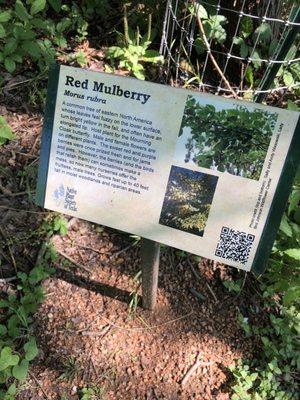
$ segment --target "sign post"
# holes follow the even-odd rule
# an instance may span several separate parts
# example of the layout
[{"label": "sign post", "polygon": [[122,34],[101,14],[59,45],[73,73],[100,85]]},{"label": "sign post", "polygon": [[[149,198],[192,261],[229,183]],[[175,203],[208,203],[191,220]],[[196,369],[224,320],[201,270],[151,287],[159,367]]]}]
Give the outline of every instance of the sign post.
[{"label": "sign post", "polygon": [[145,309],[154,310],[156,303],[158,282],[159,264],[160,248],[160,244],[154,241],[142,238],[141,245],[141,256],[142,278],[142,294],[143,306]]}]

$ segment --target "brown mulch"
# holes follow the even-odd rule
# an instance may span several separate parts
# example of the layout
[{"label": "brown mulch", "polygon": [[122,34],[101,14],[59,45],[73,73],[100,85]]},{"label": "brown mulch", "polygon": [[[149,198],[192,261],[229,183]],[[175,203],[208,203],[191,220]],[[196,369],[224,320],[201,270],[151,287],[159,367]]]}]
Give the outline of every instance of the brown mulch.
[{"label": "brown mulch", "polygon": [[[228,368],[239,358],[250,358],[255,350],[253,341],[245,338],[236,320],[240,309],[244,316],[258,301],[254,292],[248,288],[238,296],[229,293],[222,284],[222,279],[237,273],[234,269],[205,260],[199,261],[172,248],[162,247],[157,307],[154,312],[146,311],[141,308],[140,290],[136,276],[140,268],[139,243],[127,234],[72,218],[67,235],[63,237],[55,235],[53,241],[59,257],[55,264],[56,272],[52,277],[44,282],[45,300],[34,317],[33,330],[37,337],[40,353],[32,365],[30,375],[19,396],[19,400],[80,399],[80,389],[86,387],[96,387],[99,393],[96,398],[110,400],[153,400],[173,400],[204,399],[229,400],[230,394],[229,385],[231,378]],[[1,228],[0,243],[1,279],[15,274],[15,270],[27,271],[34,266],[40,246],[39,228],[43,219],[48,213],[34,205],[34,195],[37,172],[41,125],[42,120],[40,114],[11,111],[0,105],[1,111],[14,130],[17,139],[0,148],[0,212]],[[181,382],[198,358],[199,366],[184,386]],[[129,302],[135,298],[139,299],[139,306],[129,308]],[[191,293],[191,287],[205,297],[201,300]],[[13,282],[9,285],[0,286],[0,290],[13,289]],[[191,264],[201,278],[196,279]]]}]

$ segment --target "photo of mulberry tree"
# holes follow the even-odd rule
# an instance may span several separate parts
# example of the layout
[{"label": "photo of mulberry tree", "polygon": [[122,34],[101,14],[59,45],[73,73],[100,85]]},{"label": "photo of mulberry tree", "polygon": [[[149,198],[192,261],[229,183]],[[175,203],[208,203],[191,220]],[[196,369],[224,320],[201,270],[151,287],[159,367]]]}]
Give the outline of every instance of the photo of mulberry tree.
[{"label": "photo of mulberry tree", "polygon": [[183,168],[172,166],[168,182],[159,222],[161,224],[193,234],[203,236],[204,230],[209,213],[218,178],[219,177]]},{"label": "photo of mulberry tree", "polygon": [[236,106],[235,108],[218,110],[212,104],[200,105],[193,96],[188,96],[185,108],[179,136],[182,135],[184,128],[190,128],[190,134],[186,142],[186,155],[185,162],[193,162],[198,166],[212,169],[252,179],[258,180],[260,176],[275,125],[277,120],[278,114],[269,112],[259,109],[250,110],[243,106]]}]

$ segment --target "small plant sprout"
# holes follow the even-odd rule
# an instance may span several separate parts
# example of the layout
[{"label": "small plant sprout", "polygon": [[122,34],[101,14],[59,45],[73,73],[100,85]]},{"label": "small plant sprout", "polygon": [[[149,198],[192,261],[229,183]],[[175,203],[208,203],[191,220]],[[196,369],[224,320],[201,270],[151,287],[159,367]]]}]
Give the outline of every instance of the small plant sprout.
[{"label": "small plant sprout", "polygon": [[145,71],[143,63],[147,63],[156,64],[163,61],[163,57],[155,50],[148,49],[151,43],[151,29],[152,19],[150,14],[148,18],[148,32],[143,36],[140,35],[139,27],[134,33],[128,26],[127,13],[125,7],[124,26],[124,34],[122,46],[112,46],[108,48],[106,55],[113,62],[119,59],[119,68],[124,68],[134,75],[137,79],[145,80]]}]

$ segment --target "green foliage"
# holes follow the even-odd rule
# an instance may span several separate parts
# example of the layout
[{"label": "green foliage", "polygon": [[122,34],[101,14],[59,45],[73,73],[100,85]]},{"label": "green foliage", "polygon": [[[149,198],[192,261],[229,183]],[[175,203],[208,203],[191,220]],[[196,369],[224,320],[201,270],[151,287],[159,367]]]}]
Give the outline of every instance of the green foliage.
[{"label": "green foliage", "polygon": [[[285,400],[296,400],[300,389],[297,379],[297,372],[300,366],[300,362],[298,345],[298,341],[300,318],[300,312],[293,306],[287,309],[283,307],[278,315],[271,313],[268,326],[263,328],[253,327],[244,323],[246,336],[261,341],[261,355],[258,359],[248,360],[240,360],[236,366],[230,368],[234,376],[234,380],[232,400],[276,400],[280,399]],[[270,307],[269,301],[265,307]]]},{"label": "green foliage", "polygon": [[300,175],[299,173],[289,200],[287,211],[281,222],[280,230],[277,237],[266,275],[262,277],[260,286],[264,299],[264,308],[269,314],[269,321],[263,326],[250,325],[248,319],[239,314],[238,319],[247,337],[254,341],[260,341],[261,347],[258,357],[251,360],[240,360],[236,367],[231,367],[234,379],[232,400],[297,400],[300,389],[298,375],[300,364],[299,342],[300,322],[299,302],[300,288],[299,272],[300,260],[299,248],[300,242]]},{"label": "green foliage", "polygon": [[187,100],[181,127],[180,136],[184,128],[189,127],[191,131],[192,138],[186,144],[187,151],[186,162],[188,162],[193,154],[193,162],[202,167],[209,168],[215,168],[223,172],[227,172],[232,174],[254,179],[259,179],[272,134],[277,118],[277,114],[268,112],[258,109],[251,111],[244,107],[238,106],[234,109],[225,109],[217,111],[213,105],[207,105],[203,106],[198,104],[195,98],[189,96]]},{"label": "green foliage", "polygon": [[58,232],[63,236],[67,234],[68,230],[68,224],[66,219],[60,215],[59,215],[55,217],[53,221],[53,230],[54,232]]},{"label": "green foliage", "polygon": [[82,371],[82,367],[77,361],[75,357],[71,356],[67,358],[62,362],[63,370],[63,372],[59,377],[60,380],[66,380],[68,381],[73,379]]},{"label": "green foliage", "polygon": [[267,22],[262,22],[259,26],[255,28],[253,23],[253,19],[246,16],[242,18],[239,31],[239,35],[234,38],[234,44],[239,47],[239,53],[240,57],[245,58],[249,58],[254,69],[259,69],[262,64],[261,59],[269,59],[273,55],[278,43],[276,39],[272,39],[272,30],[271,25]]},{"label": "green foliage", "polygon": [[[290,88],[290,90],[298,96],[299,96],[300,92],[299,84],[300,84],[300,62],[296,62],[286,65],[282,65],[277,74],[274,84],[276,86],[284,85]],[[297,58],[297,52],[298,46],[296,42],[291,46],[285,60],[289,60]],[[298,88],[293,86],[298,85]]]},{"label": "green foliage", "polygon": [[[56,255],[53,248],[45,244],[44,247],[44,255],[38,262],[38,263],[28,274],[24,272],[18,272],[17,276],[18,282],[15,291],[0,300],[0,307],[2,318],[0,326],[0,382],[3,390],[0,393],[0,400],[14,400],[19,382],[25,381],[27,376],[30,362],[37,357],[38,353],[37,343],[33,334],[31,325],[32,321],[32,314],[35,313],[39,305],[44,300],[44,295],[41,283],[42,280],[47,278],[54,271],[49,264],[55,259]],[[52,224],[45,225],[41,231],[49,235],[49,226],[54,229],[55,222],[50,223]],[[56,228],[59,230],[58,222],[56,220]]]},{"label": "green foliage", "polygon": [[81,389],[80,394],[80,400],[104,400],[106,399],[105,392],[105,388],[98,386],[90,386],[92,387],[83,388]]},{"label": "green foliage", "polygon": [[[193,16],[198,15],[202,22],[205,34],[207,39],[219,44],[223,44],[226,40],[227,34],[223,26],[227,24],[228,22],[226,17],[216,13],[216,8],[206,8],[198,2],[194,5],[189,5],[189,11]],[[203,54],[207,50],[202,36],[201,34],[198,34],[196,38],[194,43],[196,50],[198,54]]]},{"label": "green foliage", "polygon": [[231,292],[239,293],[241,291],[242,285],[242,280],[240,279],[236,280],[232,280],[228,279],[223,281],[222,280],[223,285]]},{"label": "green foliage", "polygon": [[300,203],[300,173],[298,173],[293,190],[290,196],[288,208],[281,222],[280,230],[275,243],[267,274],[268,284],[266,288],[267,293],[271,296],[275,293],[280,293],[283,297],[283,304],[288,307],[300,299],[300,278],[299,274],[300,260]]},{"label": "green foliage", "polygon": [[6,140],[11,140],[15,138],[15,137],[10,127],[7,123],[4,117],[0,116],[0,146],[6,142]]},{"label": "green foliage", "polygon": [[148,24],[148,32],[143,36],[140,35],[139,29],[135,32],[128,27],[127,18],[125,15],[124,22],[124,30],[123,43],[119,46],[112,46],[107,49],[106,56],[114,63],[115,60],[119,60],[119,67],[127,70],[133,74],[137,78],[143,80],[145,79],[145,71],[143,63],[148,63],[155,64],[163,61],[163,57],[155,50],[148,49],[151,44],[151,18],[149,15]]},{"label": "green foliage", "polygon": [[79,51],[73,54],[70,54],[68,57],[68,61],[75,61],[81,66],[79,67],[84,67],[87,63],[88,62],[87,58],[85,54],[82,50],[79,50]]},{"label": "green foliage", "polygon": [[[95,15],[103,15],[109,7],[107,0],[103,0],[99,2],[95,0],[85,0],[79,5],[74,2],[66,2],[63,4],[61,0],[34,0],[30,1],[16,0],[13,6],[7,7],[0,6],[0,64],[10,73],[14,73],[25,61],[30,60],[37,64],[40,70],[44,71],[50,63],[54,61],[56,54],[67,48],[67,35],[75,35],[75,41],[80,42],[86,38],[88,33],[88,22]],[[75,57],[80,65],[85,65],[84,59],[81,53],[77,53]]]}]

